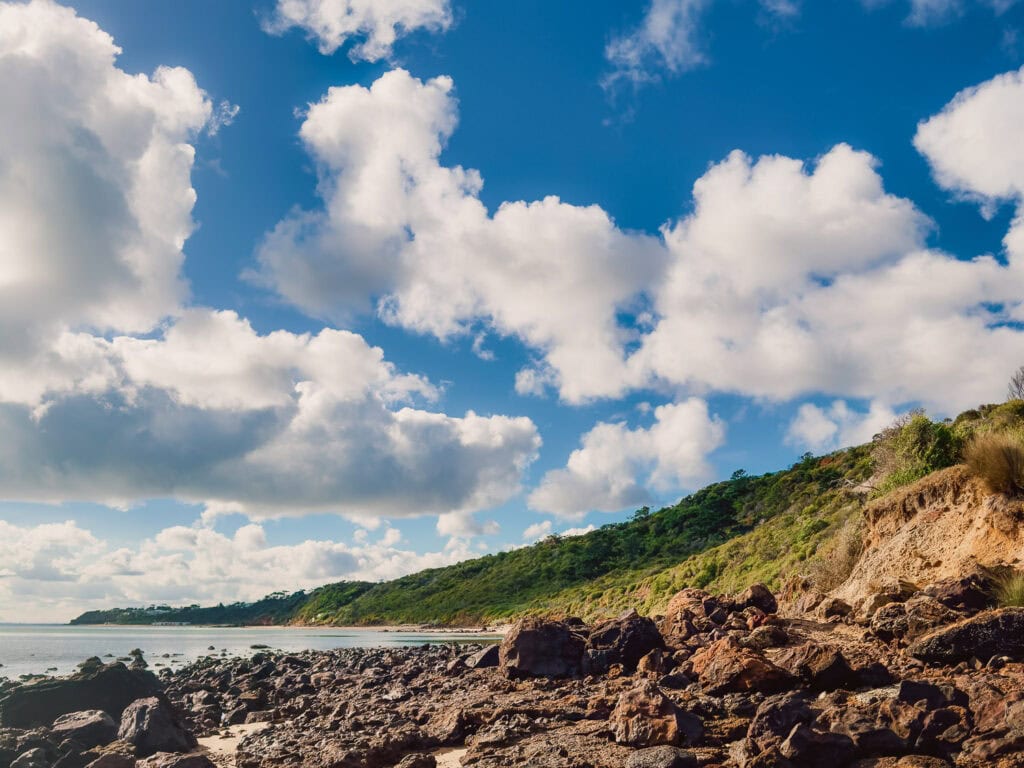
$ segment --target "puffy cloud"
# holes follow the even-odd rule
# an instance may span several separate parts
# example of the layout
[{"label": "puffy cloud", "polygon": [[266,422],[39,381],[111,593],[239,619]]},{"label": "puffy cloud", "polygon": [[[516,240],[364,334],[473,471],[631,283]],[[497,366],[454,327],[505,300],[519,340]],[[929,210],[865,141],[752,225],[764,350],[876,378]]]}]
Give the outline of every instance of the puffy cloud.
[{"label": "puffy cloud", "polygon": [[437,552],[418,553],[397,548],[401,535],[392,527],[378,542],[350,544],[338,541],[310,539],[293,545],[270,545],[263,527],[253,524],[242,526],[231,536],[209,528],[177,526],[165,529],[131,547],[115,547],[73,522],[20,527],[0,520],[0,621],[65,621],[86,609],[165,602],[177,605],[198,603],[205,605],[257,599],[274,591],[315,588],[331,581],[391,579],[420,569],[445,565],[470,556],[468,549],[458,546]]},{"label": "puffy cloud", "polygon": [[493,535],[499,532],[500,528],[496,521],[481,522],[471,513],[463,511],[457,511],[440,514],[437,521],[436,528],[439,535],[448,537],[453,541],[466,541],[478,536]]},{"label": "puffy cloud", "polygon": [[919,124],[914,141],[915,146],[929,160],[938,183],[944,187],[992,204],[1007,200],[1018,200],[1024,196],[1024,148],[1019,140],[1020,127],[1024,122],[1024,68],[995,77],[979,85],[960,91],[940,113]]},{"label": "puffy cloud", "polygon": [[389,57],[397,39],[419,29],[442,31],[448,28],[453,20],[448,0],[277,0],[274,15],[263,25],[270,34],[279,34],[296,27],[303,29],[311,39],[315,39],[321,54],[332,54],[352,39],[363,40],[349,49],[349,57],[353,60],[377,61]]},{"label": "puffy cloud", "polygon": [[895,403],[921,401],[942,413],[997,397],[1010,371],[1004,361],[1024,357],[1024,335],[1005,323],[1019,309],[1024,273],[986,256],[963,262],[923,245],[930,223],[909,201],[886,194],[873,157],[840,144],[810,167],[789,158],[770,156],[755,161],[738,152],[712,168],[694,186],[695,211],[664,233],[674,257],[668,278],[656,289],[655,308],[660,320],[628,363],[676,386],[724,390],[781,401],[814,392]]},{"label": "puffy cloud", "polygon": [[[1011,323],[1021,317],[1022,270],[985,256],[964,262],[925,245],[933,224],[909,201],[886,192],[874,157],[840,143],[811,164],[781,156],[750,157],[737,150],[695,182],[693,213],[663,227],[659,238],[619,230],[601,208],[570,206],[554,198],[502,204],[491,216],[477,197],[482,183],[477,171],[439,165],[439,154],[458,121],[449,78],[420,82],[399,69],[383,76],[370,87],[335,88],[310,109],[300,133],[319,168],[323,210],[294,212],[269,234],[259,253],[259,278],[309,314],[331,317],[358,311],[372,301],[385,321],[442,338],[463,334],[479,343],[481,327],[520,339],[536,360],[515,375],[519,394],[539,394],[552,387],[569,403],[616,396],[650,384],[697,393],[716,389],[780,401],[812,394],[899,403],[917,400],[943,413],[994,397],[1009,373],[1001,360],[1024,357],[1024,337]],[[987,194],[1011,194],[1005,178]],[[995,124],[1012,126],[1012,115]]]},{"label": "puffy cloud", "polygon": [[519,475],[540,444],[530,420],[474,414],[452,416],[415,407],[438,398],[437,389],[420,377],[401,373],[359,335],[327,328],[316,334],[259,333],[234,313],[186,307],[187,289],[180,272],[195,196],[190,179],[196,136],[228,122],[234,109],[223,105],[215,117],[211,102],[186,69],[159,68],[151,77],[127,74],[116,66],[117,46],[98,26],[47,0],[23,4],[0,3],[0,219],[0,425],[6,437],[0,451],[0,498],[56,501],[84,500],[123,505],[156,495],[206,504],[209,514],[236,510],[256,517],[331,510],[357,518],[450,512],[466,513],[504,501],[519,489]]},{"label": "puffy cloud", "polygon": [[536,542],[550,535],[552,531],[552,521],[546,520],[528,526],[523,532],[522,538],[528,542]]},{"label": "puffy cloud", "polygon": [[299,135],[318,164],[323,210],[294,212],[269,234],[259,252],[260,271],[256,278],[275,288],[287,299],[315,316],[341,317],[365,307],[368,297],[376,297],[379,314],[388,322],[443,338],[469,333],[481,319],[500,334],[514,336],[545,355],[541,368],[521,373],[519,390],[539,391],[547,382],[557,382],[564,399],[575,403],[591,397],[619,395],[629,384],[622,362],[625,347],[637,339],[636,331],[618,321],[618,313],[636,309],[640,292],[662,272],[666,253],[656,238],[620,231],[602,208],[570,206],[551,196],[535,202],[506,202],[491,216],[478,198],[483,181],[477,171],[440,166],[438,157],[457,120],[451,79],[441,77],[423,83],[400,69],[385,74],[369,88],[354,86],[332,88],[320,103],[311,106]]},{"label": "puffy cloud", "polygon": [[819,452],[829,451],[848,446],[869,442],[873,437],[895,421],[897,414],[884,404],[872,402],[867,412],[854,411],[845,401],[839,400],[825,408],[809,403],[801,405],[787,432],[787,442]]},{"label": "puffy cloud", "polygon": [[654,423],[648,428],[629,429],[624,423],[599,423],[581,438],[581,447],[572,452],[565,468],[549,471],[528,498],[532,508],[564,517],[579,517],[591,510],[616,511],[651,501],[648,486],[666,492],[693,487],[708,479],[711,471],[705,457],[724,442],[725,428],[718,418],[709,415],[707,403],[695,397],[682,402],[660,406],[654,410]]},{"label": "puffy cloud", "polygon": [[59,362],[52,359],[51,344],[68,327],[88,327],[101,331],[146,332],[180,304],[188,289],[179,272],[183,259],[182,245],[194,227],[190,214],[196,197],[189,180],[195,151],[188,142],[211,118],[212,104],[187,69],[160,67],[151,76],[127,74],[114,65],[119,49],[98,26],[53,3],[39,0],[25,4],[0,3],[0,172],[0,365],[13,374],[0,383],[0,398],[28,400],[46,386],[69,386],[93,376],[90,343],[65,339]]},{"label": "puffy cloud", "polygon": [[48,401],[40,415],[20,404],[0,405],[0,420],[7,438],[0,454],[0,493],[9,498],[46,500],[79,499],[124,505],[141,498],[165,495],[206,504],[212,511],[238,511],[254,517],[332,511],[355,516],[424,514],[481,509],[503,501],[518,491],[520,474],[540,446],[536,430],[530,419],[467,414],[459,418],[400,405],[415,394],[431,396],[435,389],[418,377],[400,374],[357,334],[326,329],[314,336],[275,332],[262,337],[233,313],[191,310],[160,339],[117,338],[101,344],[114,384],[102,392],[63,394]]}]

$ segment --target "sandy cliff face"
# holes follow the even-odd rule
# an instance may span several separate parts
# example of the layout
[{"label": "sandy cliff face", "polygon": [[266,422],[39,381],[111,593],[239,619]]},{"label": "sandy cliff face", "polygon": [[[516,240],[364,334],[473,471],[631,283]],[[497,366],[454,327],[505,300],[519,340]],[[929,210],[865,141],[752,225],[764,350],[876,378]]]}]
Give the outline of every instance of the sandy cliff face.
[{"label": "sandy cliff face", "polygon": [[865,551],[848,580],[835,591],[834,595],[854,605],[881,584],[902,580],[921,586],[946,578],[959,577],[975,568],[1008,565],[1020,568],[1024,562],[1024,502],[988,494],[963,466],[956,466],[933,474],[869,504],[866,509]]}]

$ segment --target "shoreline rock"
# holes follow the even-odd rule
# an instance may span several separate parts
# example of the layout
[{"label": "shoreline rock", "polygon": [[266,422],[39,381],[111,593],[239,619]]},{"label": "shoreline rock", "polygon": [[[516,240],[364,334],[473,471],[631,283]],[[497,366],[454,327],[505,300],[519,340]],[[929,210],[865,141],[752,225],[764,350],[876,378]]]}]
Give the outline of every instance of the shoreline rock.
[{"label": "shoreline rock", "polygon": [[[445,750],[458,749],[464,768],[570,768],[775,767],[940,768],[944,766],[1024,767],[1024,609],[983,610],[974,599],[959,599],[956,585],[920,590],[901,585],[895,600],[877,599],[871,619],[853,611],[779,617],[774,595],[758,585],[736,597],[714,596],[691,588],[676,595],[660,623],[631,612],[589,627],[577,619],[523,618],[497,646],[443,644],[294,653],[260,651],[247,658],[206,658],[180,670],[161,670],[159,690],[126,702],[119,713],[88,706],[0,730],[0,768],[209,768],[211,756],[195,749],[195,736],[210,738],[232,723],[247,723],[232,760],[237,768],[426,768]],[[39,712],[67,708],[80,677],[16,687],[0,697],[0,718],[23,718],[30,700]],[[109,665],[89,673],[95,677],[150,674]],[[120,718],[121,728],[113,735],[109,726]],[[928,626],[923,634],[904,629]]]}]

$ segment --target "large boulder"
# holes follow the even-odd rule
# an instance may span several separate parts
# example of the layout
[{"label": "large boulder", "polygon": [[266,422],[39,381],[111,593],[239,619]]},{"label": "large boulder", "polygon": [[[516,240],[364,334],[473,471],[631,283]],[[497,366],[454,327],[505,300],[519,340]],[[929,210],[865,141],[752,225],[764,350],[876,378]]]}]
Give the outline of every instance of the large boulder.
[{"label": "large boulder", "polygon": [[1006,656],[1019,660],[1024,659],[1024,608],[1005,608],[986,612],[934,631],[918,639],[908,647],[907,652],[919,660],[932,663],[953,664],[975,658],[985,662],[995,656]]},{"label": "large boulder", "polygon": [[699,718],[681,709],[648,680],[635,688],[622,694],[609,718],[609,724],[616,742],[633,746],[646,747],[662,745],[676,746],[684,744],[694,746],[703,736],[703,727]]},{"label": "large boulder", "polygon": [[745,746],[748,754],[754,756],[780,746],[796,725],[810,723],[814,718],[807,695],[799,690],[767,697],[758,707],[749,725]]},{"label": "large boulder", "polygon": [[499,649],[499,664],[508,676],[513,678],[538,676],[557,677],[575,676],[581,672],[586,639],[563,622],[527,617],[516,623],[503,640]]},{"label": "large boulder", "polygon": [[690,660],[690,666],[707,694],[715,696],[731,693],[757,692],[770,693],[781,691],[794,683],[794,676],[767,660],[764,655],[751,649],[742,647],[732,637],[725,637],[698,651]]},{"label": "large boulder", "polygon": [[158,752],[169,752],[173,753],[188,752],[197,747],[197,740],[183,725],[169,703],[161,697],[150,697],[135,701],[124,710],[121,720],[118,737],[134,745],[137,753],[141,757],[147,757]]},{"label": "large boulder", "polygon": [[62,715],[87,710],[102,710],[117,720],[132,701],[160,693],[161,685],[154,675],[145,671],[132,671],[119,662],[66,678],[46,680],[16,688],[0,699],[0,726],[23,728],[49,725]]},{"label": "large boulder", "polygon": [[860,679],[839,650],[835,647],[809,642],[802,645],[784,649],[774,657],[774,663],[798,678],[809,688],[814,691],[824,691],[842,688],[855,688],[859,686]]},{"label": "large boulder", "polygon": [[634,609],[617,618],[600,623],[591,630],[586,647],[586,654],[588,671],[597,672],[606,672],[612,664],[621,664],[627,672],[635,671],[641,659],[653,650],[664,648],[663,639],[654,621],[649,618],[640,616]]},{"label": "large boulder", "polygon": [[778,604],[774,594],[764,585],[759,583],[750,586],[736,597],[734,601],[736,608],[740,610],[751,607],[757,608],[767,614],[776,613],[778,609]]},{"label": "large boulder", "polygon": [[994,583],[992,577],[987,571],[978,568],[958,578],[948,578],[934,583],[926,587],[923,592],[949,608],[960,612],[976,613],[992,606],[993,602],[992,596]]},{"label": "large boulder", "polygon": [[659,626],[662,635],[669,644],[681,644],[706,625],[708,615],[716,612],[720,606],[715,598],[702,590],[691,588],[686,588],[674,595],[666,608],[664,616]]},{"label": "large boulder", "polygon": [[106,745],[115,740],[118,732],[118,725],[108,713],[100,710],[87,710],[63,715],[54,721],[51,729],[58,741],[68,738],[73,739],[86,748]]}]

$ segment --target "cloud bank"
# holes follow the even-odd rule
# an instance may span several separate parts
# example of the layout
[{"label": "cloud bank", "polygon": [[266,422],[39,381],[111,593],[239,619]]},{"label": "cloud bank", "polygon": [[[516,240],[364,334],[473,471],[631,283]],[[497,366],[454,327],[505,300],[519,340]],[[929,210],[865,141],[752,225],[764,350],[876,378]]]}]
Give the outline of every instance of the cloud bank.
[{"label": "cloud bank", "polygon": [[187,69],[158,68],[152,76],[127,74],[115,65],[119,50],[106,33],[66,8],[40,0],[26,4],[0,4],[0,98],[7,107],[0,114],[0,373],[0,498],[45,501],[83,500],[125,506],[144,498],[169,497],[205,504],[211,512],[238,511],[254,518],[327,511],[362,517],[474,512],[504,501],[519,491],[519,476],[541,443],[530,419],[467,413],[457,417],[422,408],[441,394],[428,380],[401,372],[358,334],[326,328],[316,334],[258,333],[236,313],[188,305],[188,286],[181,273],[196,195],[190,179],[198,134],[223,120]]}]

